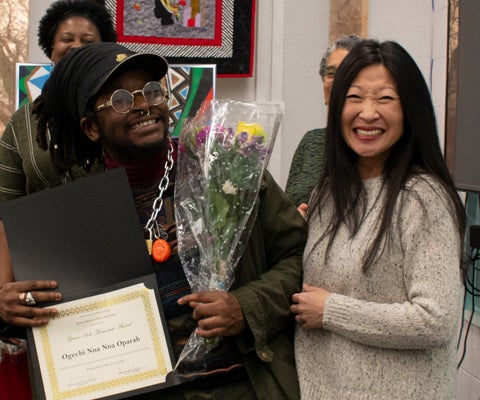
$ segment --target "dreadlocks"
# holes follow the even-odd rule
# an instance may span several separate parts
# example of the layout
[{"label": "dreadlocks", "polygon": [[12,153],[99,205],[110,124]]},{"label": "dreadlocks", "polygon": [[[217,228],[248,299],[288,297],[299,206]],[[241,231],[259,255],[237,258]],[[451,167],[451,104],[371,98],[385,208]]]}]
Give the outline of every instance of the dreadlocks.
[{"label": "dreadlocks", "polygon": [[[37,132],[37,140],[39,147],[50,152],[50,156],[53,166],[61,173],[67,173],[76,165],[82,166],[88,173],[95,160],[101,160],[102,154],[102,148],[100,143],[91,141],[85,134],[79,124],[72,120],[65,108],[59,110],[62,104],[51,98],[55,95],[53,88],[49,88],[50,81],[47,81],[40,97],[35,101],[33,112],[37,117],[38,121]],[[89,110],[88,115],[91,119],[96,117],[93,112]]]}]

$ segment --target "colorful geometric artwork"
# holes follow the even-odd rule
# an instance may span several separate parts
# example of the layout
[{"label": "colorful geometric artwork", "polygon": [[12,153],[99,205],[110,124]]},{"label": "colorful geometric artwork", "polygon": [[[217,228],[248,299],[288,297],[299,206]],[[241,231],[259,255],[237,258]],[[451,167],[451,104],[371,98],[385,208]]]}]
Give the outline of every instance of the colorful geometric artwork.
[{"label": "colorful geometric artwork", "polygon": [[179,136],[182,120],[195,115],[200,108],[201,104],[206,100],[211,100],[215,98],[215,83],[216,73],[215,75],[216,65],[170,65],[169,74],[168,73],[171,97],[170,106],[170,123],[172,136]]},{"label": "colorful geometric artwork", "polygon": [[32,102],[41,92],[41,90],[45,82],[48,78],[52,69],[52,64],[39,64],[17,63],[16,79],[18,83],[17,86],[18,89],[16,99],[16,106],[17,110],[21,106],[29,102]]},{"label": "colorful geometric artwork", "polygon": [[[172,64],[169,66],[168,79],[170,90],[170,129],[172,136],[178,136],[183,119],[194,115],[199,109],[203,101],[215,98],[216,65],[207,64],[203,65],[191,64]],[[16,74],[17,78],[17,108],[27,103],[32,101],[39,95],[44,84],[48,78],[52,69],[51,64],[43,64],[17,63],[17,69]]]},{"label": "colorful geometric artwork", "polygon": [[135,51],[153,52],[162,55],[172,64],[216,64],[218,77],[245,77],[252,76],[255,17],[255,0],[105,0],[105,4],[114,21],[119,43]]}]

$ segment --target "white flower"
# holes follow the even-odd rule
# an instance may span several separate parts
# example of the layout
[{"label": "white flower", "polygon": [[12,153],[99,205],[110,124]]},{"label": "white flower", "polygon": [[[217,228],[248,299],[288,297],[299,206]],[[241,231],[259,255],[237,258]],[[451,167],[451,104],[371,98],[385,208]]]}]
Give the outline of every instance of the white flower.
[{"label": "white flower", "polygon": [[237,193],[237,189],[230,180],[228,180],[223,184],[222,189],[222,190],[225,194],[230,195],[236,195]]}]

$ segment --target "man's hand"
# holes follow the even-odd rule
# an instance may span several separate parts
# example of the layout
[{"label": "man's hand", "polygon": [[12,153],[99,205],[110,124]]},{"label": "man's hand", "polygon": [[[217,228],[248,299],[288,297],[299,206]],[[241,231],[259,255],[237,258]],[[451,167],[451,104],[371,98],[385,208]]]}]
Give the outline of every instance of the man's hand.
[{"label": "man's hand", "polygon": [[[53,308],[41,308],[37,306],[41,303],[46,302],[59,301],[62,297],[60,292],[44,291],[48,289],[53,289],[57,287],[56,281],[21,281],[6,283],[0,286],[0,318],[5,322],[12,325],[27,327],[41,326],[47,324],[50,319],[58,314],[57,310]],[[27,293],[30,293],[36,303],[33,305],[27,305]]]},{"label": "man's hand", "polygon": [[244,330],[246,325],[242,309],[240,304],[234,295],[228,292],[222,291],[205,291],[194,293],[184,296],[178,300],[178,304],[182,305],[189,304],[193,309],[193,318],[198,321],[198,327],[196,332],[199,336],[207,338],[215,337],[230,336],[238,334]]}]

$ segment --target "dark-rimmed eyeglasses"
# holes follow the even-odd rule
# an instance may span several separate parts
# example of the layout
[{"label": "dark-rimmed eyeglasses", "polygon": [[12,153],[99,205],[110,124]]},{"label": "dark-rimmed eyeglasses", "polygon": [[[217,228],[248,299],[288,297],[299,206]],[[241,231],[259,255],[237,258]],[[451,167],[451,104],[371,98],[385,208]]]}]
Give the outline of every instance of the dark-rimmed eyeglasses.
[{"label": "dark-rimmed eyeglasses", "polygon": [[154,106],[162,104],[168,97],[167,89],[162,86],[158,81],[151,81],[146,83],[143,89],[131,92],[125,89],[118,89],[113,92],[108,101],[96,107],[95,111],[98,112],[108,107],[112,107],[113,110],[118,113],[123,114],[127,113],[133,109],[135,100],[134,97],[141,94],[148,106]]},{"label": "dark-rimmed eyeglasses", "polygon": [[337,71],[337,67],[335,66],[329,66],[325,68],[324,81],[332,82],[334,79],[335,75]]}]

